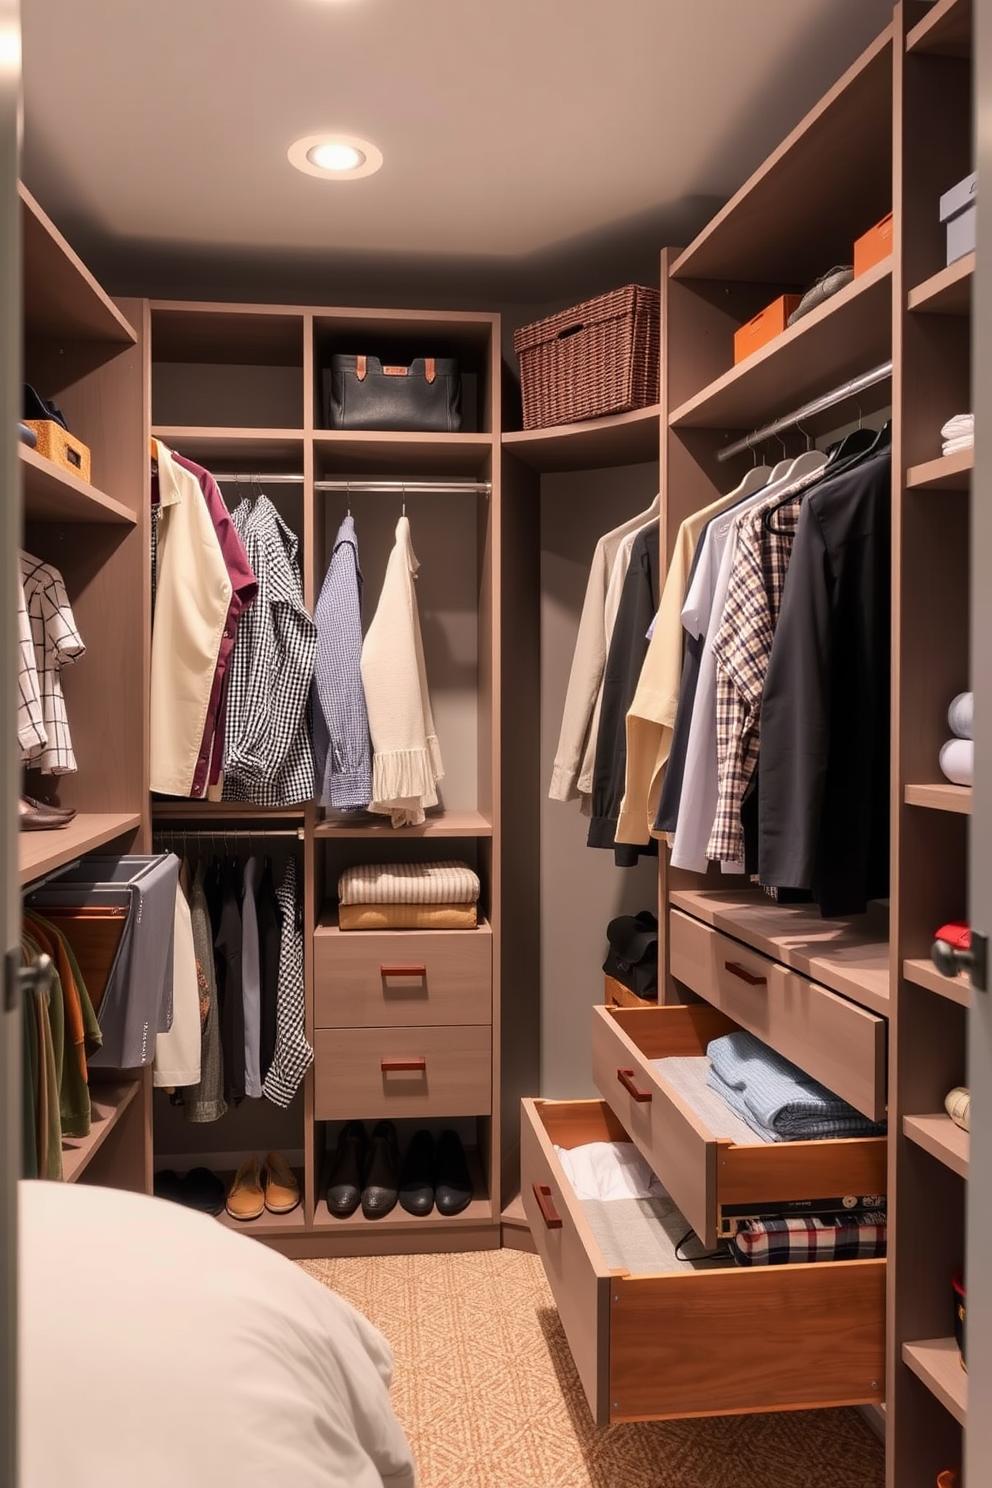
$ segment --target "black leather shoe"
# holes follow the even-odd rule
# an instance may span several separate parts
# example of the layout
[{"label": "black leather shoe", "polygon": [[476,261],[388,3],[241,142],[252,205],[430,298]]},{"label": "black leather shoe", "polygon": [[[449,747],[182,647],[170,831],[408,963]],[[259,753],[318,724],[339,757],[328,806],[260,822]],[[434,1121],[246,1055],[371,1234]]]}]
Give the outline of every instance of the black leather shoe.
[{"label": "black leather shoe", "polygon": [[390,1121],[378,1121],[372,1130],[370,1159],[361,1198],[363,1214],[368,1220],[382,1218],[396,1206],[398,1195],[399,1151],[395,1125]]},{"label": "black leather shoe", "polygon": [[473,1187],[462,1142],[455,1130],[447,1129],[440,1134],[437,1146],[435,1202],[440,1214],[450,1217],[463,1211],[473,1198]]},{"label": "black leather shoe", "polygon": [[364,1124],[359,1121],[352,1121],[345,1124],[339,1135],[327,1191],[327,1203],[329,1211],[334,1217],[347,1218],[354,1213],[361,1200],[368,1144]]},{"label": "black leather shoe", "polygon": [[430,1130],[422,1129],[415,1133],[402,1164],[399,1181],[399,1204],[410,1214],[418,1217],[429,1215],[434,1207],[434,1140]]}]

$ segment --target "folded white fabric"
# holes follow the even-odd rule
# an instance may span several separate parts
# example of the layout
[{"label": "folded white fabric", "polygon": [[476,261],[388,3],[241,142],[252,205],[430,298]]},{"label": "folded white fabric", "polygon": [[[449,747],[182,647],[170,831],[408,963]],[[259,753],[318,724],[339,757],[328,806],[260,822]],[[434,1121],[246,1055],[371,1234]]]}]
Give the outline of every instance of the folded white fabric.
[{"label": "folded white fabric", "polygon": [[947,456],[973,448],[974,444],[974,439],[973,435],[969,435],[943,441],[942,450],[943,455]]},{"label": "folded white fabric", "polygon": [[597,1142],[570,1149],[554,1148],[577,1199],[607,1201],[659,1197],[667,1193],[633,1143]]},{"label": "folded white fabric", "polygon": [[946,742],[941,748],[939,758],[940,767],[948,780],[957,785],[968,786],[973,785],[974,765],[974,745],[971,739],[955,738]]},{"label": "folded white fabric", "polygon": [[971,412],[954,416],[945,423],[941,430],[943,441],[943,454],[947,456],[973,447],[974,441],[974,416]]},{"label": "folded white fabric", "polygon": [[360,864],[345,870],[339,878],[338,895],[340,904],[394,904],[439,905],[476,903],[480,894],[480,882],[475,872],[464,862],[447,860],[430,863]]},{"label": "folded white fabric", "polygon": [[948,709],[948,723],[952,733],[957,738],[969,740],[973,739],[973,692],[962,692],[954,697]]}]

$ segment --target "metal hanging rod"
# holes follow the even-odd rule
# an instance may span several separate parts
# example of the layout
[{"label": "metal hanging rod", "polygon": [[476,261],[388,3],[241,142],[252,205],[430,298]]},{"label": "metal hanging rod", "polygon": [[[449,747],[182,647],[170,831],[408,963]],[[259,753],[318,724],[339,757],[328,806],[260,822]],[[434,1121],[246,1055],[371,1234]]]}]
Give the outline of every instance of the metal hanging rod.
[{"label": "metal hanging rod", "polygon": [[491,483],[486,481],[405,481],[348,480],[338,479],[314,481],[314,489],[321,491],[336,491],[351,494],[368,494],[372,493],[410,495],[431,493],[446,494],[491,494]]},{"label": "metal hanging rod", "polygon": [[217,474],[211,471],[213,478],[218,484],[225,483],[251,484],[253,482],[257,484],[302,484],[305,478],[303,474],[264,474],[259,472],[236,474]]},{"label": "metal hanging rod", "polygon": [[302,827],[290,829],[257,829],[242,827],[229,828],[222,825],[210,827],[195,825],[178,825],[166,828],[153,827],[153,838],[171,840],[192,837],[205,837],[217,840],[221,839],[240,838],[253,840],[260,839],[295,839],[301,841],[305,840],[305,833]]},{"label": "metal hanging rod", "polygon": [[766,425],[718,452],[717,461],[724,462],[740,454],[752,451],[755,446],[785,430],[800,424],[806,419],[825,411],[890,378],[893,370],[892,360],[852,379],[830,392],[810,401],[798,409]]}]

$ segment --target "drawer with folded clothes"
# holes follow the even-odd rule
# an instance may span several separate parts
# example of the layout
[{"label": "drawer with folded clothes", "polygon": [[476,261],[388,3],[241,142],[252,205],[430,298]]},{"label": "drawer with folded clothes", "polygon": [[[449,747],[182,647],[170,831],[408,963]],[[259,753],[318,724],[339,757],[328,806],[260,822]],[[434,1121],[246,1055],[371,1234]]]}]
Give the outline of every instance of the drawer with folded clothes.
[{"label": "drawer with folded clothes", "polygon": [[673,977],[847,1101],[872,1120],[883,1120],[886,1108],[887,1019],[689,915],[674,909],[669,917],[671,970]]},{"label": "drawer with folded clothes", "polygon": [[603,1101],[524,1100],[521,1107],[521,1183],[524,1208],[595,1424],[878,1402],[883,1396],[885,1361],[885,1259],[855,1258],[836,1265],[811,1263],[826,1258],[826,1249],[789,1264],[761,1264],[754,1244],[747,1264],[727,1243],[707,1244],[689,1210],[641,1163],[647,1182],[632,1186],[630,1160],[608,1175],[602,1160],[606,1150],[631,1152],[631,1131]]},{"label": "drawer with folded clothes", "polygon": [[712,1006],[698,1004],[644,1009],[593,1007],[592,1053],[594,1083],[705,1246],[712,1247],[720,1237],[731,1237],[744,1221],[782,1212],[831,1212],[850,1207],[877,1208],[887,1191],[885,1129],[810,1077]]},{"label": "drawer with folded clothes", "polygon": [[314,1038],[314,1114],[316,1120],[364,1120],[489,1115],[492,1108],[492,1030],[489,1024],[451,1026],[316,1028]]}]

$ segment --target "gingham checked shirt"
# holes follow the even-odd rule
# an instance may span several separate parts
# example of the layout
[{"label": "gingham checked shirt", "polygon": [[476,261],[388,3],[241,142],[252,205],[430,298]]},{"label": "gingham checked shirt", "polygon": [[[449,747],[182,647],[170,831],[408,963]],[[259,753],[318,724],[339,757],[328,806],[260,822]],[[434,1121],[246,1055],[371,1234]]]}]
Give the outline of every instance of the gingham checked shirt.
[{"label": "gingham checked shirt", "polygon": [[341,523],[315,612],[317,628],[316,695],[314,702],[314,746],[320,802],[340,810],[365,810],[370,803],[372,788],[372,750],[364,688],[361,673],[362,633],[362,580],[353,518],[348,514]]},{"label": "gingham checked shirt", "polygon": [[28,752],[26,762],[44,773],[59,775],[75,772],[77,767],[72,745],[61,680],[61,669],[84,654],[85,646],[77,629],[61,575],[56,569],[23,552],[20,556],[20,570],[26,609],[30,624],[45,740],[41,745],[35,744]]},{"label": "gingham checked shirt", "polygon": [[18,632],[19,648],[18,671],[18,740],[23,760],[27,760],[32,753],[42,750],[47,743],[47,735],[44,726],[40,689],[31,625],[25,599],[23,584],[18,585]]},{"label": "gingham checked shirt", "polygon": [[314,1058],[313,1050],[305,1035],[304,956],[296,862],[291,856],[276,895],[282,917],[278,982],[276,1046],[271,1064],[262,1085],[263,1096],[283,1109],[290,1104]]},{"label": "gingham checked shirt", "polygon": [[229,671],[223,799],[275,806],[309,801],[314,795],[314,768],[307,723],[307,705],[313,678],[316,647],[316,625],[304,607],[298,556],[299,541],[265,495],[242,501],[231,516],[259,585],[256,603],[241,616]]}]

